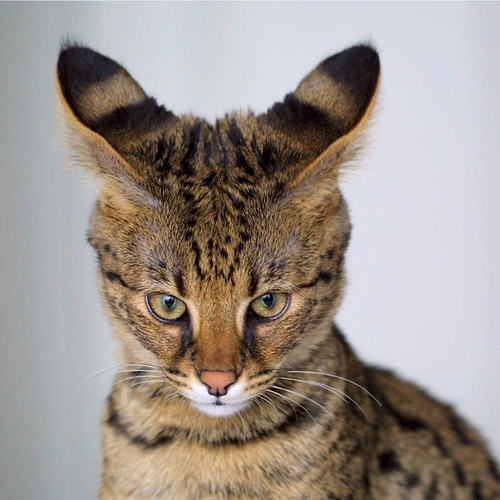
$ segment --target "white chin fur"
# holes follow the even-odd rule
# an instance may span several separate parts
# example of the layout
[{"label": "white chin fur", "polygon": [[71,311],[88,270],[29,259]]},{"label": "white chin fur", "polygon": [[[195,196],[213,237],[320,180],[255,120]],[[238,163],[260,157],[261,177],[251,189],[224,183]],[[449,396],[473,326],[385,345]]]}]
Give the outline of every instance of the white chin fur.
[{"label": "white chin fur", "polygon": [[[209,395],[207,387],[196,380],[191,385],[190,391],[186,395],[189,400],[192,407],[201,412],[212,417],[229,417],[238,413],[245,409],[250,403],[249,399],[245,396],[246,384],[239,382],[230,387],[227,394],[218,399],[214,395]],[[220,404],[216,404],[218,400]]]},{"label": "white chin fur", "polygon": [[191,405],[197,410],[203,413],[212,417],[228,417],[234,415],[247,407],[249,403],[245,402],[232,404],[227,404],[217,405],[213,403],[211,404],[206,404],[191,402]]}]

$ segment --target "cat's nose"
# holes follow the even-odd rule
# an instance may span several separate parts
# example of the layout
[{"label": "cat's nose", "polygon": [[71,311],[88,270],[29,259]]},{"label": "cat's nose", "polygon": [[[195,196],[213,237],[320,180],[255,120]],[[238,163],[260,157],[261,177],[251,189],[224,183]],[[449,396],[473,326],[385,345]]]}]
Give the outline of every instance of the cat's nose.
[{"label": "cat's nose", "polygon": [[199,376],[201,382],[208,386],[208,390],[210,395],[219,396],[223,396],[227,394],[227,390],[229,386],[236,382],[236,374],[233,370],[227,371],[221,371],[203,370]]}]

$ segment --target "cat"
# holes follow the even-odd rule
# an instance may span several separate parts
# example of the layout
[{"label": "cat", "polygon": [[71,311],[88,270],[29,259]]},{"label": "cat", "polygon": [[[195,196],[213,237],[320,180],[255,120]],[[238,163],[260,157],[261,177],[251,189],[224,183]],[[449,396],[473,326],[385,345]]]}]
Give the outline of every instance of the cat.
[{"label": "cat", "polygon": [[67,43],[61,48],[57,68],[58,90],[74,156],[99,182],[100,194],[92,214],[88,239],[98,255],[100,291],[118,341],[120,369],[107,403],[103,423],[103,466],[100,499],[242,499],[330,500],[365,499],[500,499],[500,472],[479,435],[448,406],[434,400],[422,390],[388,372],[362,363],[333,321],[345,288],[344,257],[351,230],[346,203],[339,189],[339,171],[360,150],[380,84],[380,63],[377,51],[370,45],[357,45],[327,58],[302,80],[295,91],[264,113],[232,113],[212,124],[190,115],[178,117],[149,97],[121,65],[83,45]]}]

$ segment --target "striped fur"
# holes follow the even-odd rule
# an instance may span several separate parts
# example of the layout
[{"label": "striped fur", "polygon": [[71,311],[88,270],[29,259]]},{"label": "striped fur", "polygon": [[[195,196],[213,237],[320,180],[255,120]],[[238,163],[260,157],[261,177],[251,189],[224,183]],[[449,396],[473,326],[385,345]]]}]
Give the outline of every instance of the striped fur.
[{"label": "striped fur", "polygon": [[[121,366],[108,401],[104,421],[104,463],[100,495],[103,500],[136,499],[285,499],[330,500],[365,499],[439,499],[474,500],[500,498],[500,473],[477,433],[447,406],[387,372],[367,366],[358,359],[332,321],[341,300],[345,283],[343,261],[350,234],[349,215],[338,185],[339,169],[355,155],[376,99],[380,72],[378,54],[369,46],[355,46],[325,60],[300,83],[296,90],[263,114],[233,113],[212,124],[192,116],[178,117],[149,97],[121,65],[87,48],[75,45],[62,48],[57,69],[59,93],[75,158],[100,181],[100,194],[91,219],[89,239],[98,256],[102,297],[120,345],[118,355]],[[176,317],[158,315],[151,297],[160,297],[163,314],[175,303],[182,308]],[[281,306],[268,318],[260,313],[276,301]]]}]

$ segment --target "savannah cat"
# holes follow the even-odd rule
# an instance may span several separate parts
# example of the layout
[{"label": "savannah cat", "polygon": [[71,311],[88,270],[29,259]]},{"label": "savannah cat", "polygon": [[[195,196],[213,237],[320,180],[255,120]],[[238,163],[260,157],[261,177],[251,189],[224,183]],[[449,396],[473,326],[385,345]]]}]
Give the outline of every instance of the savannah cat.
[{"label": "savannah cat", "polygon": [[376,99],[380,76],[379,56],[371,46],[354,46],[323,61],[285,99],[262,114],[233,113],[212,124],[192,116],[177,116],[155,102],[118,63],[83,46],[66,44],[61,51],[57,71],[59,93],[76,159],[100,180],[100,195],[93,212],[88,239],[98,255],[102,296],[119,342],[119,369],[104,416],[104,462],[100,493],[101,499],[270,499],[300,500],[395,499],[500,499],[500,475],[480,436],[448,406],[436,401],[421,390],[386,371],[362,363],[332,320],[339,306],[345,285],[344,256],[351,232],[346,204],[339,190],[339,169],[356,154]]}]

